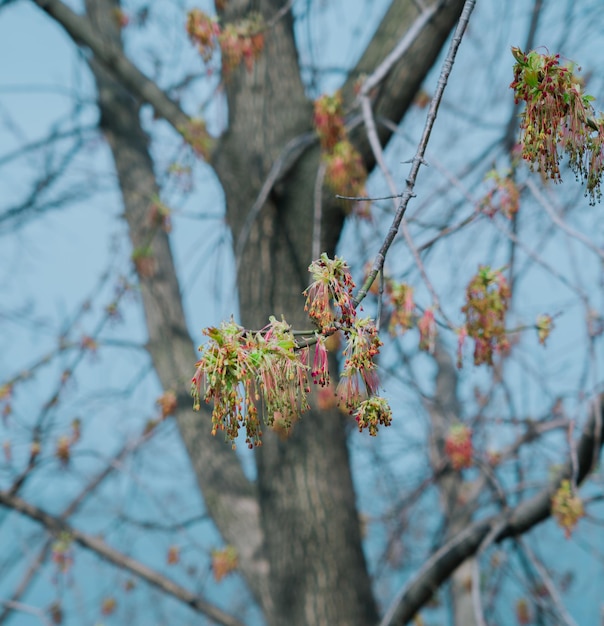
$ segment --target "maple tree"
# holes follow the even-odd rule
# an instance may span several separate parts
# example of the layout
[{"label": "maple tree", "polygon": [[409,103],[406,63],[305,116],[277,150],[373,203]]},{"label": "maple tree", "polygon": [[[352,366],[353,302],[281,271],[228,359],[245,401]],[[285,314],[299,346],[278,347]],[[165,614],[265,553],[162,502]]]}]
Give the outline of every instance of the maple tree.
[{"label": "maple tree", "polygon": [[[550,219],[555,235],[577,241],[600,263],[603,248],[568,207],[600,201],[603,123],[575,65],[535,45],[535,32],[545,8],[535,1],[525,48],[507,49],[508,128],[496,142],[501,152],[479,155],[462,174],[430,147],[450,130],[440,125],[448,92],[458,80],[470,130],[481,93],[465,96],[478,82],[454,74],[475,6],[473,0],[420,3],[392,0],[362,55],[347,71],[340,88],[323,94],[302,78],[305,70],[294,29],[301,3],[266,0],[252,3],[226,0],[181,14],[178,38],[194,52],[196,73],[170,89],[140,70],[124,50],[158,9],[143,4],[133,12],[113,0],[89,0],[79,15],[59,0],[34,0],[86,52],[84,58],[95,84],[100,131],[113,164],[129,240],[130,276],[122,271],[94,329],[83,322],[92,305],[84,303],[51,355],[0,382],[0,400],[6,433],[0,505],[48,530],[36,559],[12,592],[0,620],[29,609],[58,624],[73,619],[63,590],[73,583],[85,550],[110,563],[127,578],[97,599],[98,619],[120,618],[142,581],[219,624],[238,624],[262,618],[268,624],[400,624],[430,613],[429,603],[441,585],[450,580],[453,597],[444,601],[456,624],[480,625],[499,594],[519,624],[538,618],[570,621],[550,575],[523,535],[551,515],[571,540],[596,508],[581,494],[580,485],[594,471],[602,442],[602,382],[597,373],[604,325],[594,295],[544,254],[544,227],[527,218],[539,206],[539,220]],[[66,422],[59,417],[85,360],[102,359],[113,340],[106,328],[123,326],[132,297],[144,312],[147,335],[143,347],[162,387],[136,436],[93,473],[75,499],[47,502],[29,486],[50,466],[74,473],[94,425],[86,415]],[[195,552],[185,521],[169,525],[163,557],[152,566],[127,543],[116,550],[112,536],[98,537],[72,518],[121,464],[177,428],[194,474],[193,489],[203,497],[203,520],[219,538],[210,548]],[[183,213],[167,199],[172,184],[191,194],[200,161],[212,167],[222,188],[235,256],[240,314],[206,326],[197,359],[185,317],[184,283],[172,255]],[[565,394],[555,395],[525,360],[529,341],[544,355],[565,331],[565,310],[578,302],[584,309],[586,374]],[[20,444],[15,433],[20,397],[47,363],[73,353]],[[507,539],[521,555],[521,571],[531,582],[531,592],[512,603],[499,578]],[[210,84],[212,107],[224,97],[229,121],[218,133],[211,115],[188,114],[195,80]],[[21,602],[30,582],[49,563],[58,599],[38,610]],[[527,298],[523,282],[553,279],[569,290],[574,303],[553,311],[551,298]],[[384,505],[374,494],[388,489],[421,457],[423,472]],[[178,158],[166,164],[156,120],[167,121]],[[542,397],[518,411],[522,379],[531,376]],[[410,115],[418,129],[405,149],[408,164],[393,156]],[[542,442],[557,444],[554,461],[544,456],[538,469],[526,462]],[[553,188],[560,198],[573,198],[560,210],[547,180],[560,184],[567,165],[578,179]],[[418,444],[411,413],[423,413],[431,433]],[[417,393],[415,403],[391,392],[398,380]],[[240,440],[253,454],[253,479],[241,450],[232,450]],[[368,516],[357,508],[354,480],[368,510],[388,509]],[[385,460],[389,444],[396,447],[399,463]],[[410,528],[417,513],[431,521]],[[386,544],[377,559],[372,552],[385,536]],[[212,581],[203,578],[201,563],[212,571]],[[500,232],[492,250],[483,243]],[[403,588],[397,576],[404,570],[409,578]],[[162,447],[148,454],[159,463]],[[356,233],[347,243],[345,223]],[[425,382],[435,370],[433,389]]]}]

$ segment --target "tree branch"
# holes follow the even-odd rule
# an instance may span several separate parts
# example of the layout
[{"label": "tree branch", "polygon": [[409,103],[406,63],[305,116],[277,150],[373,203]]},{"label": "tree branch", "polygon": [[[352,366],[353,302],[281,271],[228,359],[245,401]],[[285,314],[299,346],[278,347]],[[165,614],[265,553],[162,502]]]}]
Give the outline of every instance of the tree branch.
[{"label": "tree branch", "polygon": [[0,504],[16,511],[42,524],[52,533],[67,532],[77,544],[95,553],[102,558],[122,569],[130,572],[169,595],[189,606],[194,610],[207,616],[217,623],[226,626],[244,626],[240,621],[164,576],[136,560],[109,546],[101,539],[84,533],[76,529],[63,520],[6,491],[0,491]]},{"label": "tree branch", "polygon": [[98,36],[93,28],[90,19],[79,15],[59,0],[33,0],[37,5],[61,25],[75,42],[90,49],[98,61],[117,78],[119,82],[133,94],[154,108],[156,115],[165,119],[177,132],[182,133],[190,121],[190,117],[181,109],[179,105],[157,86],[157,84],[146,76],[129,60],[121,49]]},{"label": "tree branch", "polygon": [[[522,502],[510,511],[506,511],[475,523],[448,542],[433,555],[407,585],[400,591],[382,620],[379,626],[394,626],[408,623],[464,560],[477,553],[482,543],[493,529],[499,528],[494,540],[499,543],[505,539],[525,533],[550,516],[551,510],[551,498],[563,479],[571,477],[572,469],[570,459],[556,478],[529,500]],[[577,479],[578,485],[585,479],[598,460],[602,444],[602,422],[604,418],[604,393],[594,403],[583,430],[577,446]]]}]

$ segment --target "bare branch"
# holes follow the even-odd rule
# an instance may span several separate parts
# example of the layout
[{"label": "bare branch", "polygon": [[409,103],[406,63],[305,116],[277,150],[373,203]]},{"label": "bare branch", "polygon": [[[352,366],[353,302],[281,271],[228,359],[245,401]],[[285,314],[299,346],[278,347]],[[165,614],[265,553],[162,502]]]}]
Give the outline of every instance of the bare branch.
[{"label": "bare branch", "polygon": [[[523,534],[549,517],[551,509],[551,497],[564,478],[570,477],[572,470],[570,459],[556,478],[534,496],[509,511],[505,511],[495,516],[476,522],[448,542],[431,557],[408,584],[398,594],[381,622],[379,626],[394,626],[408,623],[463,561],[477,552],[485,539],[494,528],[499,529],[494,541],[500,542],[507,538]],[[604,394],[594,402],[596,406],[590,412],[577,446],[577,456],[578,462],[577,481],[578,485],[586,478],[598,459],[602,443],[602,414],[604,410]]]},{"label": "bare branch", "polygon": [[49,513],[20,498],[5,491],[0,491],[0,504],[43,524],[52,533],[67,532],[77,544],[95,553],[103,559],[135,575],[198,612],[205,615],[219,624],[226,626],[244,626],[240,621],[222,610],[133,558],[107,545],[103,540],[79,531],[60,518]]},{"label": "bare branch", "polygon": [[430,105],[423,133],[416,152],[406,184],[406,189],[403,195],[394,219],[387,235],[375,259],[371,272],[357,295],[355,304],[359,304],[364,298],[379,272],[383,267],[386,255],[399,230],[400,225],[406,211],[409,202],[414,195],[414,189],[419,169],[424,160],[425,153],[431,133],[455,58],[475,4],[475,0],[466,0],[462,14],[450,45],[448,53],[442,67],[437,88]]},{"label": "bare branch", "polygon": [[153,107],[157,115],[169,122],[177,132],[182,133],[190,121],[189,117],[174,100],[170,99],[154,82],[146,76],[132,63],[128,59],[120,48],[99,37],[93,28],[90,20],[77,14],[59,0],[32,0],[60,24],[77,44],[86,46],[93,52],[96,59],[107,69],[116,76],[123,85],[133,94]]}]

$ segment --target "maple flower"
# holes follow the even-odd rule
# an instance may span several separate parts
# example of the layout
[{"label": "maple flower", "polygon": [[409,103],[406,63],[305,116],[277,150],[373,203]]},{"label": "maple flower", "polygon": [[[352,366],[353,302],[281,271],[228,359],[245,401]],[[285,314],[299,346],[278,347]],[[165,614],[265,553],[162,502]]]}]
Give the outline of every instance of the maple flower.
[{"label": "maple flower", "polygon": [[[324,252],[320,258],[312,263],[308,268],[314,282],[303,292],[306,297],[305,309],[321,331],[326,332],[334,331],[336,321],[346,325],[352,324],[356,316],[353,292],[355,285],[346,262],[337,256],[332,260]],[[337,316],[334,307],[340,310]]]},{"label": "maple flower", "polygon": [[541,315],[538,316],[536,325],[538,334],[538,340],[541,345],[545,345],[546,341],[550,334],[554,326],[553,320],[550,315]]},{"label": "maple flower", "polygon": [[205,62],[209,61],[212,56],[217,44],[217,39],[221,32],[218,22],[199,9],[192,9],[187,15],[186,30],[192,42],[197,45],[200,54]]},{"label": "maple flower", "polygon": [[378,431],[379,425],[386,427],[390,426],[392,421],[392,412],[388,403],[383,397],[373,396],[360,403],[354,413],[355,418],[360,432],[367,428],[371,436],[376,436]]},{"label": "maple flower", "polygon": [[376,370],[378,365],[374,362],[374,357],[378,355],[381,344],[374,322],[369,318],[362,318],[354,321],[353,325],[346,330],[347,336],[347,343],[344,352],[345,361],[339,384],[337,388],[337,394],[340,406],[344,407],[352,414],[363,399],[373,395],[377,392],[379,381]]},{"label": "maple flower", "polygon": [[388,287],[388,295],[393,308],[389,324],[389,330],[391,334],[395,334],[398,329],[402,334],[412,327],[414,317],[415,305],[413,295],[413,287],[405,283],[399,283],[391,282]]},{"label": "maple flower", "polygon": [[264,25],[263,17],[258,13],[252,13],[236,23],[227,24],[218,37],[221,50],[223,72],[227,75],[243,62],[247,70],[251,71],[255,62],[260,56],[264,48],[264,36],[262,32]]},{"label": "maple flower", "polygon": [[472,464],[473,448],[472,439],[472,430],[468,427],[462,424],[455,424],[450,429],[445,441],[445,452],[449,459],[453,468],[458,470],[470,467]]},{"label": "maple flower", "polygon": [[514,79],[510,86],[514,90],[515,102],[526,101],[526,107],[521,116],[521,134],[522,156],[532,167],[536,166],[543,175],[557,182],[561,181],[559,145],[568,156],[570,167],[577,177],[586,182],[586,191],[592,204],[601,197],[601,181],[604,170],[604,120],[601,116],[596,119],[591,104],[593,97],[582,93],[580,83],[574,75],[574,63],[568,67],[560,66],[559,55],[542,54],[532,51],[525,53],[516,47],[511,50],[516,61],[514,68]]},{"label": "maple flower", "polygon": [[484,363],[492,365],[494,351],[506,353],[509,349],[509,341],[506,335],[505,326],[505,319],[511,296],[511,292],[508,283],[500,270],[493,270],[488,266],[480,266],[478,272],[471,280],[466,290],[466,304],[461,308],[466,316],[466,326],[467,334],[475,340],[474,361],[476,365]]},{"label": "maple flower", "polygon": [[324,336],[316,335],[316,340],[313,364],[311,371],[311,375],[314,383],[324,387],[330,383],[328,360],[328,352],[325,343],[326,340]]},{"label": "maple flower", "polygon": [[197,369],[192,379],[192,394],[194,398],[194,409],[199,410],[202,388],[205,388],[204,399],[206,403],[213,402],[212,421],[212,435],[219,430],[224,430],[227,439],[233,440],[237,437],[240,425],[245,424],[250,439],[257,442],[261,434],[258,427],[257,411],[250,396],[244,393],[244,389],[249,391],[251,379],[249,373],[248,359],[249,351],[249,339],[241,327],[233,321],[221,324],[220,328],[210,327],[203,331],[211,340],[199,349],[203,355],[196,365]]},{"label": "maple flower", "polygon": [[563,528],[565,533],[566,538],[570,538],[572,532],[581,517],[585,515],[582,500],[574,491],[571,487],[570,481],[566,479],[561,482],[560,486],[552,497],[551,504],[551,511],[559,526]]},{"label": "maple flower", "polygon": [[258,333],[249,333],[233,322],[203,331],[211,340],[200,348],[202,355],[192,380],[192,394],[194,398],[194,408],[199,409],[202,390],[206,403],[213,402],[212,421],[212,434],[224,429],[227,440],[235,440],[241,426],[245,426],[247,447],[260,445],[262,433],[257,403],[262,404],[266,424],[272,426],[275,418],[286,431],[304,410],[309,409],[305,394],[309,393],[307,355],[306,351],[300,350],[287,323],[271,318],[270,323]]},{"label": "maple flower", "polygon": [[433,308],[430,308],[425,310],[417,325],[420,335],[419,349],[432,353],[434,352],[437,332]]},{"label": "maple flower", "polygon": [[323,95],[314,102],[314,113],[313,120],[323,151],[331,152],[336,144],[345,137],[344,118],[341,92],[339,91],[332,95]]},{"label": "maple flower", "polygon": [[367,178],[367,172],[360,154],[348,139],[343,139],[334,145],[333,149],[328,153],[324,157],[326,165],[325,175],[325,179],[330,188],[337,194],[354,197],[366,195],[365,189],[365,185]]},{"label": "maple flower", "polygon": [[53,542],[51,549],[53,563],[56,565],[58,570],[63,573],[68,571],[73,563],[73,550],[72,545],[73,537],[67,532],[63,531],[59,535],[56,541]]},{"label": "maple flower", "polygon": [[222,550],[213,550],[211,554],[212,560],[212,569],[216,582],[220,582],[223,578],[238,568],[238,555],[237,551],[234,547],[229,545]]}]

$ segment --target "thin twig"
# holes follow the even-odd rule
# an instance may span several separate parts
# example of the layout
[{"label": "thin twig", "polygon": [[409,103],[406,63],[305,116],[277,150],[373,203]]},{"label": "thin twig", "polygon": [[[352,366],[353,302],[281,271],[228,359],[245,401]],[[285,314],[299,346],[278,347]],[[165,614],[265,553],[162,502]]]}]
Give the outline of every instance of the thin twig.
[{"label": "thin twig", "polygon": [[565,608],[563,603],[550,576],[530,548],[519,536],[516,541],[527,557],[541,579],[553,603],[559,618],[567,626],[577,626],[577,624]]},{"label": "thin twig", "polygon": [[0,504],[16,511],[30,518],[39,522],[51,532],[67,532],[77,544],[93,552],[98,556],[124,570],[132,573],[171,596],[186,604],[194,610],[205,615],[219,624],[226,626],[244,626],[241,622],[212,604],[137,560],[111,547],[98,537],[87,534],[73,527],[59,517],[52,515],[30,503],[6,491],[0,491]]},{"label": "thin twig", "polygon": [[569,236],[576,239],[582,243],[603,260],[604,260],[604,250],[596,245],[585,235],[575,230],[562,220],[556,212],[532,179],[529,178],[526,182],[526,186],[529,190],[535,199],[545,211],[550,219]]},{"label": "thin twig", "polygon": [[371,272],[355,298],[355,304],[358,305],[366,296],[379,271],[383,268],[386,255],[396,236],[410,200],[414,195],[414,189],[419,169],[423,162],[425,153],[438,111],[455,59],[458,50],[467,27],[469,19],[475,5],[475,0],[466,0],[457,27],[441,70],[437,88],[431,102],[422,136],[412,163],[409,175],[406,181],[406,188],[388,233],[374,261]]},{"label": "thin twig", "polygon": [[321,253],[321,238],[322,208],[323,186],[327,166],[325,161],[321,160],[318,167],[315,181],[314,194],[313,228],[312,241],[312,259],[318,259]]},{"label": "thin twig", "polygon": [[422,34],[426,25],[441,8],[442,3],[437,2],[423,11],[411,27],[397,45],[368,77],[364,81],[359,94],[361,97],[366,96],[387,76],[391,69],[409,49],[420,34]]}]

